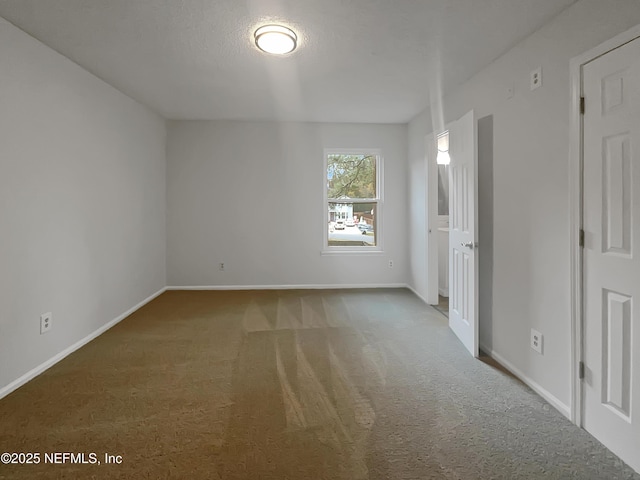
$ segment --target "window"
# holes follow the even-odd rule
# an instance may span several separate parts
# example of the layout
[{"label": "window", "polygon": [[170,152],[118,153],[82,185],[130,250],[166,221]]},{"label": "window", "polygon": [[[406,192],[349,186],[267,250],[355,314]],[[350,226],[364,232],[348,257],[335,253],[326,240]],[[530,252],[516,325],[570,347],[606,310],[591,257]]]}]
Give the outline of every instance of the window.
[{"label": "window", "polygon": [[332,150],[325,150],[325,206],[326,216],[325,251],[335,252],[346,251],[381,251],[380,235],[382,202],[381,185],[382,160],[379,150]]}]

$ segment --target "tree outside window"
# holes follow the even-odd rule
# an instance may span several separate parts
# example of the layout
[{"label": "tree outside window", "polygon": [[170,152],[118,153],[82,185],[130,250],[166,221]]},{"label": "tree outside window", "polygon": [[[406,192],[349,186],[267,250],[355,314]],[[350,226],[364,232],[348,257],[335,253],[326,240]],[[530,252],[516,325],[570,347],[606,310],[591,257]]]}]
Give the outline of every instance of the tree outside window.
[{"label": "tree outside window", "polygon": [[326,170],[326,182],[327,234],[325,246],[333,250],[371,250],[379,249],[379,213],[381,204],[380,185],[381,156],[379,151],[353,151],[327,150],[325,154]]}]

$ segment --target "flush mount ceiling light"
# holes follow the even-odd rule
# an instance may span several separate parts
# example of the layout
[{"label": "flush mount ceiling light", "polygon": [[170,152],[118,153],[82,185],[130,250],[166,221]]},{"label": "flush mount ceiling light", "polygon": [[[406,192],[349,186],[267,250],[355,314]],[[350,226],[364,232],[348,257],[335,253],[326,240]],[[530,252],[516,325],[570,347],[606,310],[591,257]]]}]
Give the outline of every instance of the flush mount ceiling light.
[{"label": "flush mount ceiling light", "polygon": [[267,53],[279,55],[283,55],[291,52],[296,48],[297,42],[297,36],[292,30],[286,27],[278,25],[266,25],[257,29],[254,34],[256,46],[261,50]]}]

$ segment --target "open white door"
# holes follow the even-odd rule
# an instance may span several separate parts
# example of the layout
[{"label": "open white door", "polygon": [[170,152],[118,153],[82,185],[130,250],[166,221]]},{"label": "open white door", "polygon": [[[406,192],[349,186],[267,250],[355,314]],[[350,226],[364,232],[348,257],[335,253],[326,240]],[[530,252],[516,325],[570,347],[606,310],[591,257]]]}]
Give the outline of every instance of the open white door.
[{"label": "open white door", "polygon": [[583,272],[584,338],[583,427],[637,471],[640,471],[640,371],[638,359],[640,352],[640,316],[637,304],[640,297],[640,167],[639,147],[640,143],[640,37],[586,64],[583,68],[583,88],[585,103],[583,121],[584,229]]},{"label": "open white door", "polygon": [[479,353],[478,318],[478,266],[477,241],[477,130],[474,112],[472,111],[453,124],[449,131],[450,152],[449,205],[449,323],[450,327],[473,356],[477,357]]}]

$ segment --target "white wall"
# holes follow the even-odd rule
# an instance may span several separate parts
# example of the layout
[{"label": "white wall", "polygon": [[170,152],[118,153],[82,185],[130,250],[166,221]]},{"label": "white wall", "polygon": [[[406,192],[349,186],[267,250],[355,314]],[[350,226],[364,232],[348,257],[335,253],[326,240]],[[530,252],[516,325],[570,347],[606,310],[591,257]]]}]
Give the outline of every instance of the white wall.
[{"label": "white wall", "polygon": [[[168,122],[167,162],[168,240],[168,285],[173,286],[324,285],[360,285],[405,284],[408,270],[406,222],[406,125],[378,125],[204,121],[184,122]],[[384,253],[380,255],[348,255],[322,256],[324,219],[323,192],[323,148],[381,148],[384,159]],[[225,262],[226,272],[218,271],[219,262]],[[395,262],[392,270],[387,266],[390,259]]]},{"label": "white wall", "polygon": [[[569,191],[568,162],[570,98],[569,60],[640,22],[640,3],[636,0],[582,0],[572,6],[443,100],[444,122],[458,118],[470,109],[476,110],[476,118],[493,115],[494,244],[493,299],[493,319],[481,319],[480,341],[557,400],[557,405],[566,411],[570,402],[570,352]],[[431,130],[432,112],[427,110],[409,123],[409,170],[421,174],[424,154],[423,136]],[[421,219],[420,205],[424,196],[422,185],[415,183],[410,192],[411,218]],[[545,335],[544,357],[529,348],[530,328],[535,328]],[[535,91],[529,91],[529,71],[539,66],[543,68],[543,86]],[[421,236],[414,232],[411,237],[411,252],[422,252]],[[417,287],[421,271],[410,271],[411,280]],[[515,86],[515,97],[507,99],[507,88]],[[421,258],[418,254],[410,264],[420,265]]]},{"label": "white wall", "polygon": [[[164,120],[0,18],[0,264],[0,393],[9,391],[13,382],[101,327],[166,285],[165,262],[165,129]],[[39,315],[49,311],[53,313],[53,330],[40,336]]]}]

